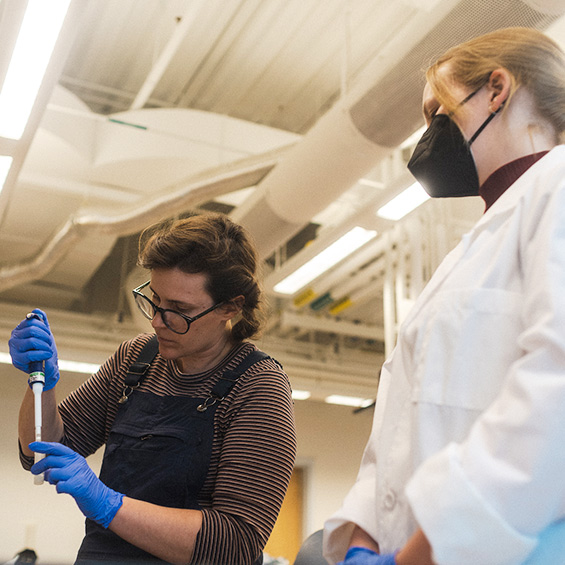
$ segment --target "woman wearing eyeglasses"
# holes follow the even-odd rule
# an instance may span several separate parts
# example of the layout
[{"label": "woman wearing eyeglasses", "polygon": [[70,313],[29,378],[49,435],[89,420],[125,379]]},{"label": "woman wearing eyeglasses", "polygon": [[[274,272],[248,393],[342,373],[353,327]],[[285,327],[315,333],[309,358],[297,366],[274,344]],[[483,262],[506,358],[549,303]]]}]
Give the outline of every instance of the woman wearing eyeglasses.
[{"label": "woman wearing eyeglasses", "polygon": [[[48,442],[33,443],[33,396],[28,389],[20,414],[20,441],[23,465],[31,468],[33,451],[47,455],[31,469],[58,487],[56,491],[71,494],[87,519],[85,536],[76,563],[117,562],[146,562],[245,564],[261,562],[262,550],[272,529],[289,482],[295,455],[295,435],[289,379],[275,360],[259,352],[249,339],[258,333],[261,292],[256,277],[257,253],[242,228],[221,215],[203,215],[181,220],[155,230],[142,240],[138,263],[149,270],[152,278],[133,291],[138,308],[151,321],[155,334],[145,334],[123,343],[97,372],[57,406],[55,393],[58,376],[56,347],[44,312],[34,310],[39,317],[26,318],[13,332],[9,347],[15,367],[27,372],[31,361],[45,361],[44,423],[43,436]],[[106,444],[100,479],[89,468],[84,458]],[[152,351],[154,335],[159,343]]]}]

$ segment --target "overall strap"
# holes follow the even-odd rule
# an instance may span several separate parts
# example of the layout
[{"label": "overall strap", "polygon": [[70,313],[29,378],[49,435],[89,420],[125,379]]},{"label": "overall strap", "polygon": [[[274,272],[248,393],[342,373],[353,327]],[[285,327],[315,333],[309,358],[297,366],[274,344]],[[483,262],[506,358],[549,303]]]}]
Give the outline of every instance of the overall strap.
[{"label": "overall strap", "polygon": [[151,364],[151,363],[158,353],[159,347],[157,336],[154,334],[148,342],[144,346],[136,359],[129,368],[124,380],[125,386],[132,388],[137,388],[145,376]]},{"label": "overall strap", "polygon": [[[248,370],[251,366],[264,359],[272,358],[264,352],[258,350],[254,350],[247,355],[236,368],[224,371],[218,381],[214,386],[209,396],[198,408],[199,411],[204,411],[210,406],[224,399],[231,390],[240,376]],[[119,400],[120,404],[127,402],[128,398],[132,391],[140,385],[158,351],[159,347],[157,337],[155,333],[143,347],[137,358],[130,366],[124,380],[124,389],[121,400]],[[281,368],[280,363],[273,359]]]},{"label": "overall strap", "polygon": [[248,369],[253,365],[258,362],[269,357],[268,355],[263,352],[258,350],[254,350],[247,355],[238,366],[233,369],[224,371],[220,378],[211,391],[211,395],[218,400],[224,399],[236,382],[239,377]]},{"label": "overall strap", "polygon": [[[258,350],[254,350],[247,355],[236,368],[224,371],[217,383],[213,387],[209,397],[196,409],[201,412],[206,410],[207,408],[224,399],[231,390],[239,377],[243,374],[253,365],[262,360],[272,358],[264,352]],[[278,365],[282,367],[277,361],[273,359]]]}]

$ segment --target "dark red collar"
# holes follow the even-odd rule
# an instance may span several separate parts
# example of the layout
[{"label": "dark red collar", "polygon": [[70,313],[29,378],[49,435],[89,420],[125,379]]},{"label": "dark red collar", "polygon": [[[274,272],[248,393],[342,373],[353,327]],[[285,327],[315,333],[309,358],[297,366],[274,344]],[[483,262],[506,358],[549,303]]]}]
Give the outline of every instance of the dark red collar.
[{"label": "dark red collar", "polygon": [[492,173],[482,185],[479,190],[479,194],[486,203],[485,213],[494,203],[510,186],[536,162],[549,152],[543,151],[534,154],[528,155],[510,162],[504,165]]}]

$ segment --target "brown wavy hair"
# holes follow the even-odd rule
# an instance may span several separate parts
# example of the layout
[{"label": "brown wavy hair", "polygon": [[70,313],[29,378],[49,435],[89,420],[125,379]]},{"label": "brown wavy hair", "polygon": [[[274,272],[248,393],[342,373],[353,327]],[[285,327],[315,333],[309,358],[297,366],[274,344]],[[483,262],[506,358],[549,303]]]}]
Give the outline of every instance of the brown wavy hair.
[{"label": "brown wavy hair", "polygon": [[232,337],[237,341],[252,338],[259,334],[263,317],[262,292],[258,279],[258,257],[255,245],[250,236],[243,227],[235,223],[225,215],[209,213],[150,226],[141,235],[139,242],[138,264],[147,269],[178,269],[187,273],[204,273],[207,277],[206,289],[215,302],[229,301],[241,295],[245,298],[240,319],[232,327]]}]

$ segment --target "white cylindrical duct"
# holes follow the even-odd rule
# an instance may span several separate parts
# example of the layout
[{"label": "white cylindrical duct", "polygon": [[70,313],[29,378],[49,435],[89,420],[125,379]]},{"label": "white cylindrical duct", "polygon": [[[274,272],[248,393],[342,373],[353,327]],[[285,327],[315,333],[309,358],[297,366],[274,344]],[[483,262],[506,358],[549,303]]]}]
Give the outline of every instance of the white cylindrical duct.
[{"label": "white cylindrical duct", "polygon": [[391,148],[376,145],[362,135],[352,122],[349,111],[344,102],[339,102],[323,116],[304,138],[298,143],[265,179],[252,197],[233,213],[233,219],[243,225],[253,234],[260,234],[256,241],[261,257],[269,256],[282,241],[293,236],[313,217],[324,209],[362,176],[371,170],[382,159],[391,152]]},{"label": "white cylindrical duct", "polygon": [[[255,235],[261,256],[266,257],[283,242],[293,236],[309,221],[371,169],[394,147],[412,133],[420,122],[420,102],[423,83],[420,69],[451,46],[492,29],[491,21],[501,8],[491,3],[478,3],[473,0],[444,0],[427,3],[434,8],[409,21],[403,30],[405,40],[395,47],[393,52],[400,59],[385,73],[381,71],[385,66],[382,59],[365,78],[373,84],[358,84],[357,97],[350,93],[326,113],[302,140],[263,182],[252,199],[232,216]],[[540,13],[556,17],[565,10],[565,0],[524,0],[524,10],[508,10],[508,25],[544,26]]]}]

